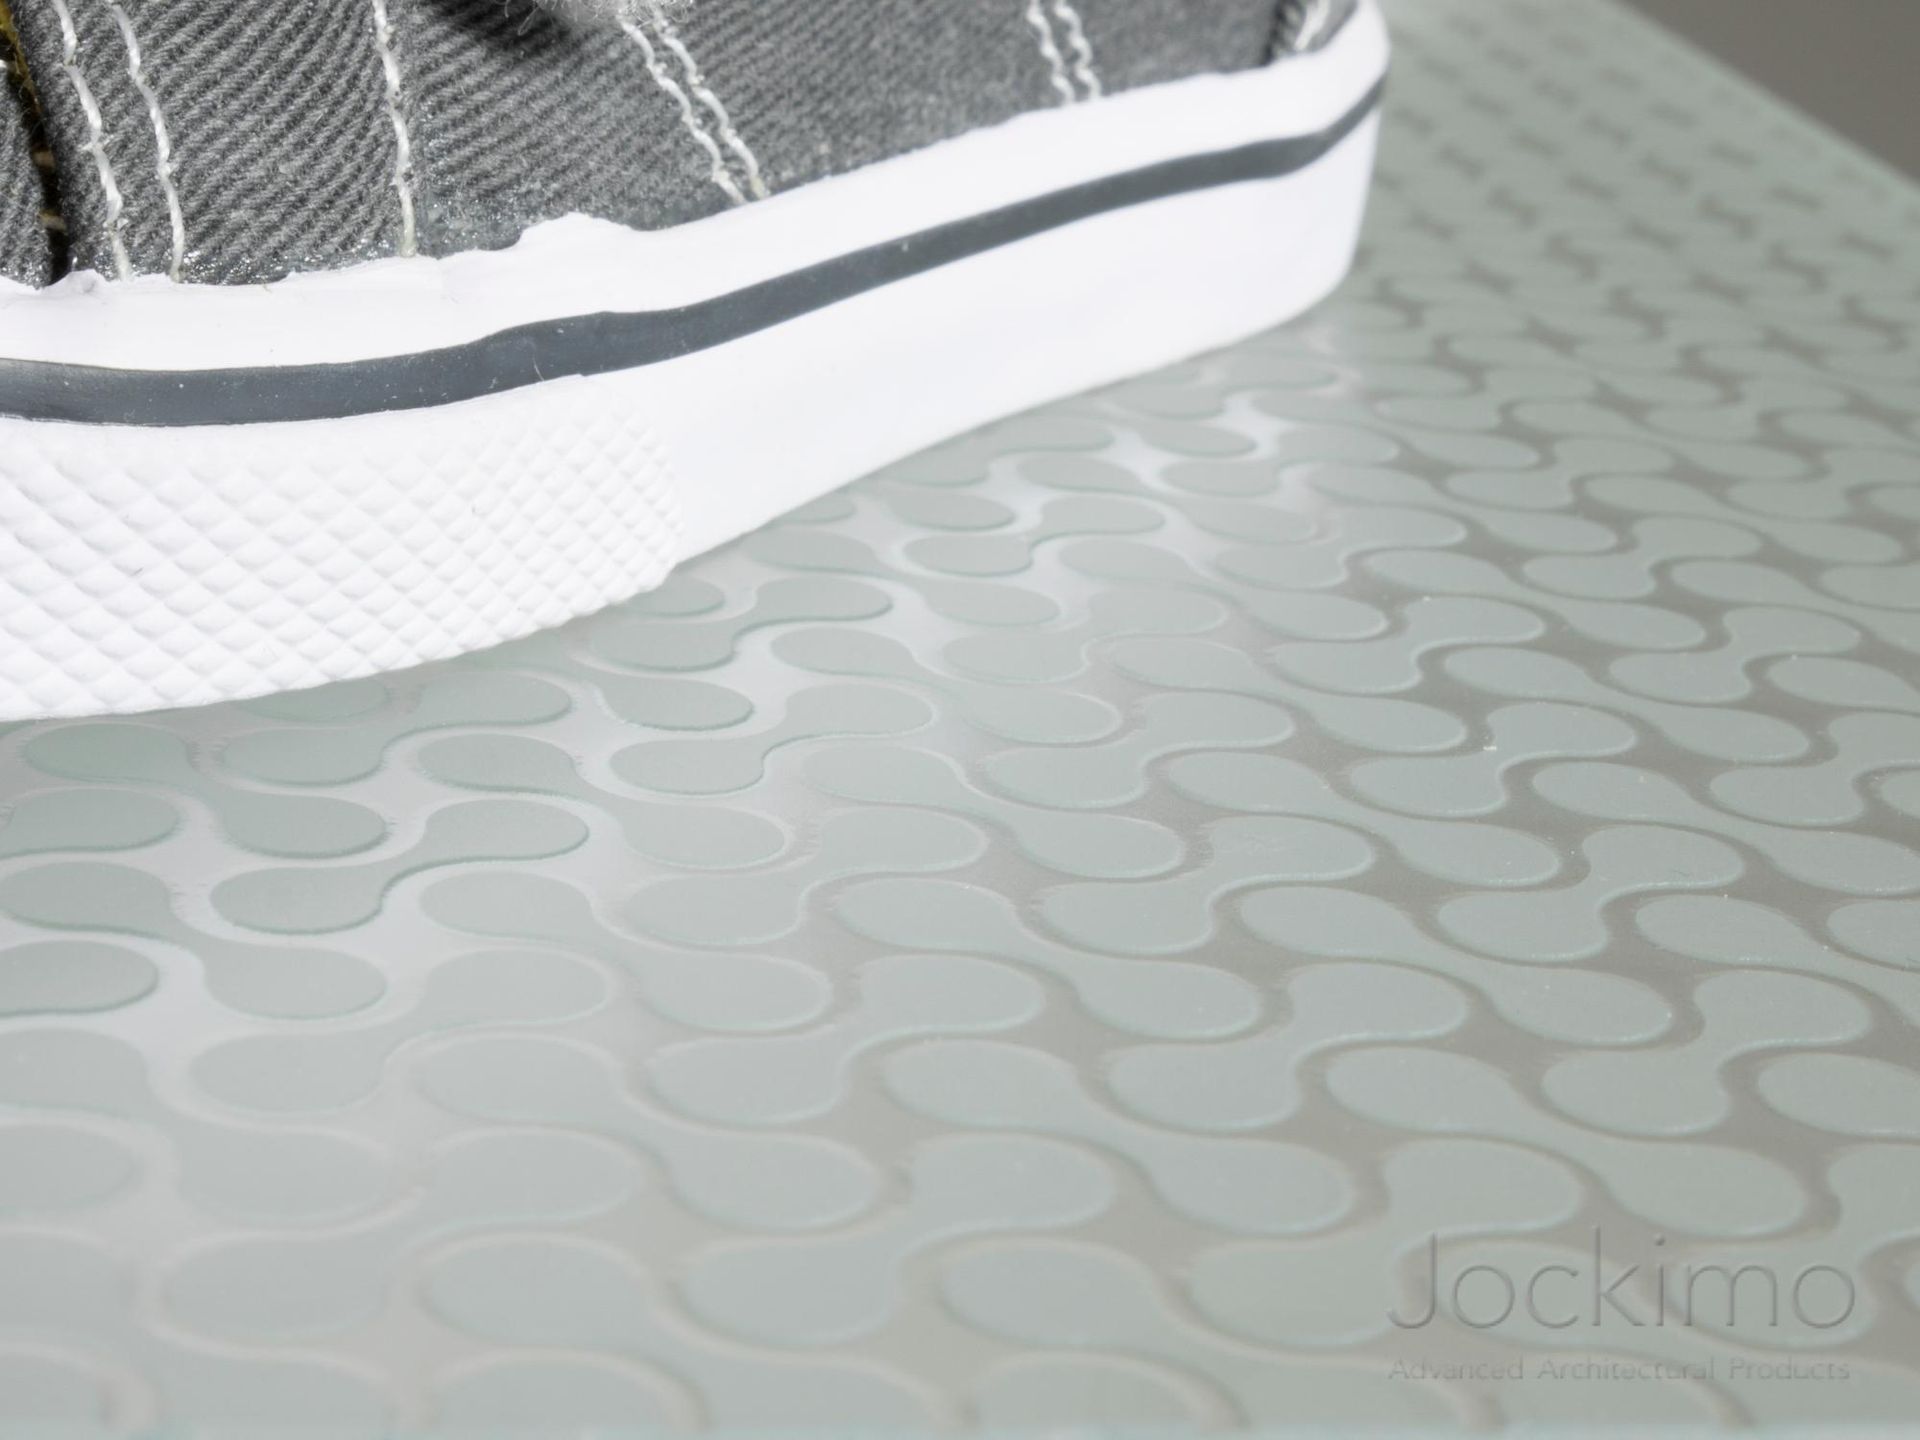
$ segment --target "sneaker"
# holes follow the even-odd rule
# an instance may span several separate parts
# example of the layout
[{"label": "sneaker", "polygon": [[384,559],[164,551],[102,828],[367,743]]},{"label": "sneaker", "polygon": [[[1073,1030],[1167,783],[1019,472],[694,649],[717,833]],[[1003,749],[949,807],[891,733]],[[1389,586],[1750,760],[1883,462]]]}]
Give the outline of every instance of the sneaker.
[{"label": "sneaker", "polygon": [[520,636],[656,586],[673,566],[861,474],[981,422],[1223,344],[1286,319],[1326,294],[1349,265],[1364,200],[1388,44],[1373,0],[492,0],[364,0],[223,4],[194,0],[8,0],[0,9],[14,77],[0,147],[0,719],[133,711],[260,695],[434,660]]}]

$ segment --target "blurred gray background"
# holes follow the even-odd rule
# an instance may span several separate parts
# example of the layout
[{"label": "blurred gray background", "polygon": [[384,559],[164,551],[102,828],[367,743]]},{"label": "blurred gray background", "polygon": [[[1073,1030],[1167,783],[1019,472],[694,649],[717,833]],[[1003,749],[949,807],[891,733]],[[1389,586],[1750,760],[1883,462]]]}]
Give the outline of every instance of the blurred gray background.
[{"label": "blurred gray background", "polygon": [[1920,0],[1626,0],[1631,7],[1663,23],[1908,174],[1920,178]]}]

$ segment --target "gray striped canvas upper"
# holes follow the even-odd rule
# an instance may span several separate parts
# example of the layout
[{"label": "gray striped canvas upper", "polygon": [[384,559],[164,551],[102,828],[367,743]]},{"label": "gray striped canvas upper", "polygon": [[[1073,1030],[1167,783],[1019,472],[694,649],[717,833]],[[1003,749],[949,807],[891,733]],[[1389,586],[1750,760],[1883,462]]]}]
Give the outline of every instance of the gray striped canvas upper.
[{"label": "gray striped canvas upper", "polygon": [[[642,9],[627,29],[569,24],[527,0],[11,0],[55,159],[72,267],[221,283],[260,281],[414,249],[430,255],[509,244],[531,224],[575,211],[653,229],[708,215],[754,192],[789,188],[1088,93],[1088,81],[1107,91],[1264,63],[1293,11],[1270,0],[1046,0],[1037,26],[1027,0],[692,0],[664,24]],[[16,109],[0,119],[0,271],[34,283],[48,275],[38,193]]]},{"label": "gray striped canvas upper", "polygon": [[30,127],[34,111],[21,74],[4,43],[0,43],[0,61],[7,71],[0,79],[0,275],[37,285],[46,283],[52,277],[54,250],[42,218],[45,198],[42,174],[33,160],[34,139]]}]

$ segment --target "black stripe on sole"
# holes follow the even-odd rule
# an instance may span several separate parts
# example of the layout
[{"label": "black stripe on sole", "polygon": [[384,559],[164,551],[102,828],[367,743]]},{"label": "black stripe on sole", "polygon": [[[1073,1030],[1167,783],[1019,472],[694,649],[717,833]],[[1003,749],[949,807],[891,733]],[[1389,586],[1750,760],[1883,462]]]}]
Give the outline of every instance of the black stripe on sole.
[{"label": "black stripe on sole", "polygon": [[93,424],[165,428],[333,419],[451,404],[565,377],[604,374],[655,364],[724,344],[858,295],[1085,219],[1159,200],[1239,183],[1283,177],[1312,165],[1354,131],[1378,105],[1383,83],[1379,81],[1343,116],[1322,131],[1170,160],[1075,186],[935,227],[681,307],[633,313],[602,313],[528,323],[462,344],[410,354],[343,362],[185,371],[134,370],[0,357],[0,416]]}]

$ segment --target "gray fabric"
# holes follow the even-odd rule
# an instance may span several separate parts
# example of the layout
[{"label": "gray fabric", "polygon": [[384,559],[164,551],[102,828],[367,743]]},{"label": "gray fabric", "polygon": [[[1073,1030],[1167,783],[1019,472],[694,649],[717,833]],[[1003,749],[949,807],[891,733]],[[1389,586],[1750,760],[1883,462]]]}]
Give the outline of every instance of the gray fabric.
[{"label": "gray fabric", "polygon": [[1192,73],[1244,70],[1266,62],[1275,32],[1275,5],[1224,3],[1220,0],[1076,0],[1096,47],[1102,78],[1110,90],[1124,90]]},{"label": "gray fabric", "polygon": [[[274,278],[292,270],[337,264],[392,251],[400,233],[393,189],[394,147],[369,6],[363,0],[124,0],[172,146],[174,180],[186,225],[189,278],[217,283]],[[166,272],[172,254],[169,211],[159,179],[153,116],[129,74],[129,51],[106,0],[67,0],[79,41],[75,67],[99,105],[108,164],[123,199],[120,229],[135,272]],[[62,56],[59,18],[50,0],[15,0],[14,11],[46,111],[59,169],[74,266],[114,273],[104,181],[88,145],[92,131]]]},{"label": "gray fabric", "polygon": [[830,3],[705,4],[694,7],[682,27],[718,93],[727,98],[741,133],[759,154],[769,183],[775,190],[849,170],[1056,102],[1035,38],[1021,17],[1024,0],[978,0],[957,4],[929,4],[924,0],[834,0]]},{"label": "gray fabric", "polygon": [[[9,66],[7,75],[0,77],[0,277],[34,285],[45,285],[52,276],[53,248],[41,217],[45,199],[42,173],[33,160],[26,91]],[[8,47],[0,36],[0,65],[8,61]]]},{"label": "gray fabric", "polygon": [[[214,282],[258,281],[396,252],[402,237],[396,137],[370,0],[123,0],[145,57],[144,72],[173,141],[173,174],[187,234],[186,278]],[[653,229],[707,215],[729,204],[675,105],[650,77],[637,44],[618,30],[568,25],[526,0],[386,0],[402,115],[414,154],[410,177],[419,248],[430,255],[509,244],[529,225],[575,211]],[[676,12],[684,38],[776,191],[865,164],[1060,101],[1021,0],[707,0]],[[1276,0],[1078,0],[1101,77],[1110,90],[1263,63],[1276,32]],[[173,248],[150,107],[131,78],[128,50],[106,0],[66,0],[79,33],[78,68],[99,103],[107,158],[124,199],[118,229],[135,272],[166,272]],[[64,66],[54,0],[14,0],[62,178],[75,264],[114,273],[108,204],[83,105]]]},{"label": "gray fabric", "polygon": [[510,244],[528,224],[572,212],[590,213],[642,228],[676,224],[726,206],[726,197],[708,182],[708,161],[688,140],[676,110],[648,77],[638,48],[619,30],[573,28],[519,0],[391,0],[406,88],[406,109],[417,158],[415,178],[422,250],[433,255]]},{"label": "gray fabric", "polygon": [[626,17],[631,11],[631,0],[534,0],[558,17],[576,24],[611,25]]}]

